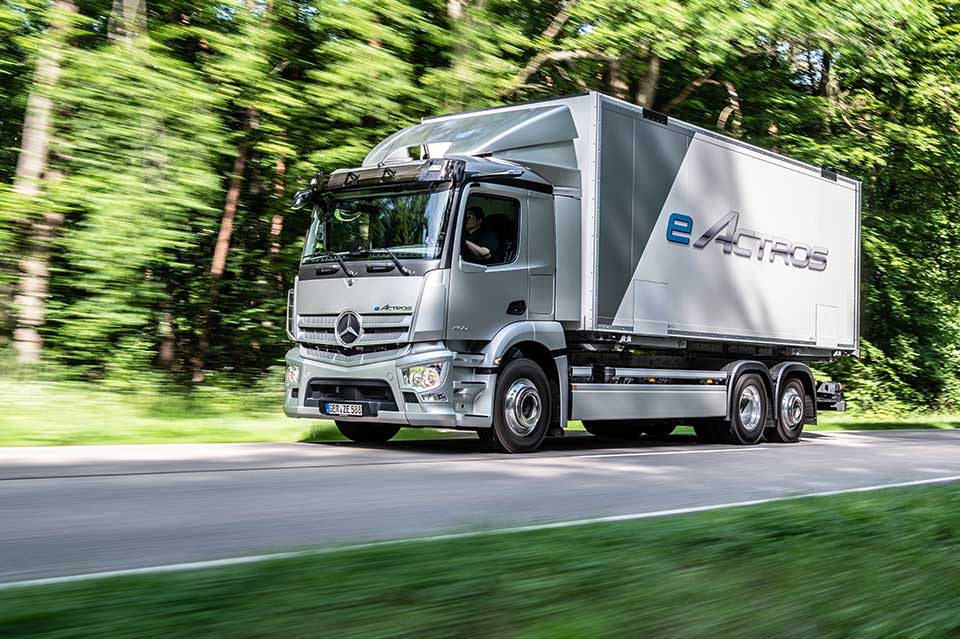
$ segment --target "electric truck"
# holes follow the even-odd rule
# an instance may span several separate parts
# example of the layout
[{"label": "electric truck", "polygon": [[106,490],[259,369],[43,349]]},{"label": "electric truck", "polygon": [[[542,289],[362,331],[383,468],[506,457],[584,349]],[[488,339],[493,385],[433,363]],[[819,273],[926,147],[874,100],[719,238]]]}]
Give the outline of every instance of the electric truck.
[{"label": "electric truck", "polygon": [[561,436],[570,420],[579,420],[591,434],[609,437],[664,437],[680,424],[691,425],[701,440],[746,445],[761,441],[796,442],[806,424],[816,424],[817,409],[845,409],[841,384],[816,381],[810,363],[859,354],[860,184],[827,168],[813,166],[599,93],[592,93],[430,118],[390,135],[369,152],[361,166],[319,174],[294,197],[293,207],[313,214],[296,280],[288,296],[286,330],[294,345],[286,355],[285,412],[290,417],[333,419],[347,439],[383,443],[405,426],[471,430],[498,452],[534,452],[547,436]]}]

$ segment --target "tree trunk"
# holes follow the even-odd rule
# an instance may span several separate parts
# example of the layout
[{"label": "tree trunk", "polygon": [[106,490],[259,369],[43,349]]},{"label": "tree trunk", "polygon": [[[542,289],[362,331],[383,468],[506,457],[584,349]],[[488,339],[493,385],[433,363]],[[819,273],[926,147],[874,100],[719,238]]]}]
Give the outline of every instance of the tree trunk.
[{"label": "tree trunk", "polygon": [[[211,316],[218,302],[220,282],[224,274],[231,241],[244,173],[250,152],[249,142],[244,140],[240,143],[234,162],[210,270],[210,287],[206,305],[201,324],[201,331],[196,355],[194,359],[194,368],[193,381],[202,382],[204,378],[203,370],[209,348]],[[249,107],[243,129],[245,133],[258,127],[259,112],[254,108]]]},{"label": "tree trunk", "polygon": [[146,5],[145,0],[113,0],[113,5],[108,24],[108,37],[115,42],[131,43],[137,37],[146,31]]},{"label": "tree trunk", "polygon": [[652,109],[653,108],[660,78],[661,68],[661,59],[655,54],[651,53],[648,59],[648,68],[641,82],[637,95],[636,103],[641,106]]},{"label": "tree trunk", "polygon": [[172,369],[176,362],[176,332],[174,322],[175,322],[173,313],[165,310],[161,316],[160,327],[161,339],[157,356],[157,363],[162,367],[168,369]]},{"label": "tree trunk", "polygon": [[[48,93],[56,85],[60,72],[64,41],[70,27],[70,15],[78,12],[73,0],[54,0],[50,17],[50,26],[40,43],[36,70],[24,117],[20,154],[18,159],[12,192],[33,200],[42,193],[42,180],[57,181],[61,176],[48,168],[51,127],[52,101]],[[45,210],[30,226],[25,255],[21,262],[18,292],[15,298],[17,313],[17,324],[14,334],[14,346],[18,362],[28,364],[39,362],[42,350],[41,328],[45,322],[45,304],[49,288],[49,256],[50,244],[63,221],[62,214]]]},{"label": "tree trunk", "polygon": [[832,56],[829,51],[822,51],[822,61],[820,79],[819,85],[817,89],[817,94],[825,97],[829,95],[829,88],[831,80],[831,74]]},{"label": "tree trunk", "polygon": [[608,69],[608,85],[610,93],[617,98],[626,100],[628,97],[629,88],[623,76],[622,67],[622,62],[620,58],[614,58],[610,63]]},{"label": "tree trunk", "polygon": [[[280,235],[282,231],[284,222],[284,216],[280,213],[275,213],[272,218],[270,231],[271,243],[269,254],[271,259],[276,259],[279,255],[281,247],[280,244]],[[277,160],[273,197],[278,200],[283,198],[285,191],[285,178],[286,164],[282,157]]]},{"label": "tree trunk", "polygon": [[235,218],[239,200],[243,176],[249,154],[249,145],[245,142],[240,145],[234,162],[230,181],[227,193],[219,230],[212,261],[210,272],[213,289],[217,288],[219,282],[224,274],[226,261],[230,246]]}]

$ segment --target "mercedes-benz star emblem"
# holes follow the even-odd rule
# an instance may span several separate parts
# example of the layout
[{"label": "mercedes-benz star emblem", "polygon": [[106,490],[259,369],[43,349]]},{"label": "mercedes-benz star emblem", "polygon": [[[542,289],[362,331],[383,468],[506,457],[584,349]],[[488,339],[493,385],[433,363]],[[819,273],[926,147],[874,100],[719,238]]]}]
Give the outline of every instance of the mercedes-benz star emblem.
[{"label": "mercedes-benz star emblem", "polygon": [[345,311],[338,316],[335,328],[335,334],[336,338],[341,345],[347,347],[354,345],[363,336],[363,331],[361,319],[359,315],[352,311]]}]

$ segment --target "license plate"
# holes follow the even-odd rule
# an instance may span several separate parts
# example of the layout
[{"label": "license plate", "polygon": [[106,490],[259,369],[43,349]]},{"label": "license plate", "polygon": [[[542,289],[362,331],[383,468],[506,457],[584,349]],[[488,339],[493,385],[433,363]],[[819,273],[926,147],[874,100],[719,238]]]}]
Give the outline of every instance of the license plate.
[{"label": "license plate", "polygon": [[350,416],[363,417],[363,404],[347,403],[326,403],[325,412],[330,415]]}]

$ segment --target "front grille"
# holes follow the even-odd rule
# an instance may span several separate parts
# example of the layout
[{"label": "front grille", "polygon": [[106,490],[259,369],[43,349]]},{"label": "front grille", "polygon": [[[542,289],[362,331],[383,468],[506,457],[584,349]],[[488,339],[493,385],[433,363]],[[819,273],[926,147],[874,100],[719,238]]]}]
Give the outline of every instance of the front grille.
[{"label": "front grille", "polygon": [[[361,316],[363,334],[356,343],[356,347],[376,345],[395,345],[408,341],[412,314],[366,314]],[[306,345],[340,346],[335,334],[335,326],[338,315],[298,315],[297,320],[297,341]]]},{"label": "front grille", "polygon": [[397,406],[392,389],[387,382],[380,380],[349,380],[327,379],[311,379],[307,385],[307,390],[304,400],[304,405],[318,407],[322,410],[325,403],[330,402],[341,402],[360,403],[364,405],[364,415],[376,416],[379,410],[398,411]]}]

